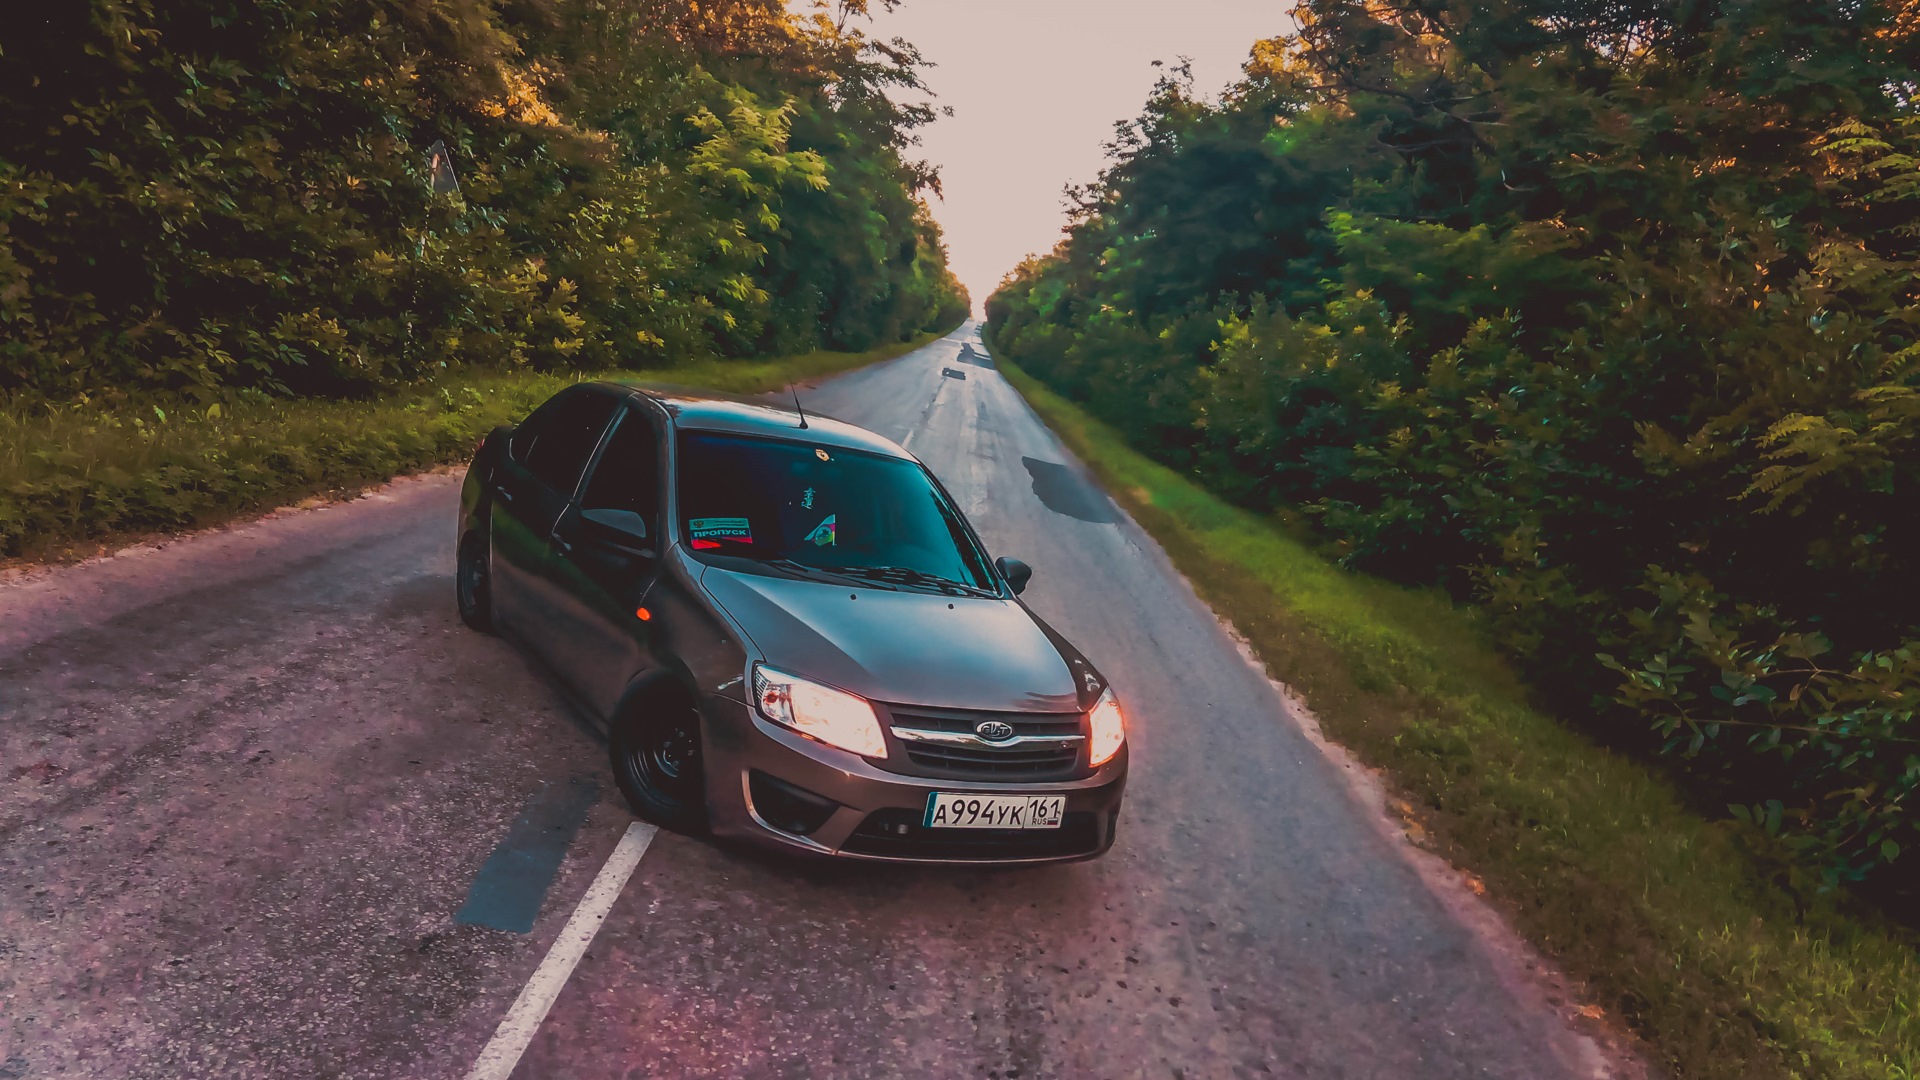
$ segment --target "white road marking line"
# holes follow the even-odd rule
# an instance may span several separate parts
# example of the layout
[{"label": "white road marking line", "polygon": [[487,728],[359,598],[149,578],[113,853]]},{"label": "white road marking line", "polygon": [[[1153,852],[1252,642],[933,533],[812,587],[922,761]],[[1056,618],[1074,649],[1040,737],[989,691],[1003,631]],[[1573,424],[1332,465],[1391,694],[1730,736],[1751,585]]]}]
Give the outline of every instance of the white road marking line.
[{"label": "white road marking line", "polygon": [[653,825],[637,821],[631,824],[582,898],[537,970],[527,983],[469,1073],[466,1080],[507,1080],[605,919],[658,829]]}]

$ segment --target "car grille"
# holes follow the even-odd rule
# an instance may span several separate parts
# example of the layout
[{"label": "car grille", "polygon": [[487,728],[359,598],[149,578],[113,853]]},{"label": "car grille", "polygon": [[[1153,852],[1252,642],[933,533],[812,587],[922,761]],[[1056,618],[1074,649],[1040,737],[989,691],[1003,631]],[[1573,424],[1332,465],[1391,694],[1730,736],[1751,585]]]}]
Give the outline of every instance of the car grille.
[{"label": "car grille", "polygon": [[1058,744],[956,745],[895,736],[898,744],[916,773],[935,777],[998,778],[1014,781],[1040,781],[1070,777],[1083,762],[1084,731],[1080,713],[1030,714],[891,708],[891,727],[971,735],[982,720],[998,720],[1011,726],[1016,737],[1074,737],[1074,741]]},{"label": "car grille", "polygon": [[972,774],[1027,778],[1049,777],[1071,770],[1079,756],[1077,747],[1062,749],[1024,749],[992,750],[907,743],[907,756],[913,763],[927,768]]},{"label": "car grille", "polygon": [[1025,714],[1017,713],[914,710],[907,708],[890,709],[893,725],[928,730],[971,733],[981,720],[1001,720],[1011,725],[1016,735],[1041,736],[1045,735],[1066,736],[1084,734],[1080,713]]},{"label": "car grille", "polygon": [[898,858],[977,860],[984,861],[1029,858],[1067,858],[1095,854],[1101,842],[1095,812],[1066,812],[1059,829],[1037,830],[931,829],[922,826],[922,812],[904,809],[884,809],[870,814],[840,848],[843,852]]}]

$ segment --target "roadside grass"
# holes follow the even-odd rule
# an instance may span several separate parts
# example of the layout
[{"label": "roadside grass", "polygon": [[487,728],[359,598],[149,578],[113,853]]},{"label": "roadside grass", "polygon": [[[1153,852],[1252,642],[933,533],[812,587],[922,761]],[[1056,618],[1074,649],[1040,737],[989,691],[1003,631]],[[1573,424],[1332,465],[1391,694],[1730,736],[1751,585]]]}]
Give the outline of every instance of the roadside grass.
[{"label": "roadside grass", "polygon": [[1274,677],[1300,691],[1331,737],[1377,768],[1411,802],[1434,850],[1480,877],[1525,935],[1587,986],[1589,998],[1629,1024],[1660,1067],[1686,1078],[1837,1077],[1912,1080],[1920,1076],[1920,964],[1912,935],[1833,901],[1797,895],[1775,883],[1782,866],[1749,831],[1690,812],[1671,785],[1646,766],[1612,753],[1529,705],[1526,688],[1489,645],[1470,608],[1339,569],[1274,522],[1234,507],[1129,448],[1119,434],[1047,389],[996,352],[996,364],[1038,412],[1162,546],[1203,597],[1247,638]]},{"label": "roadside grass", "polygon": [[58,558],[86,554],[139,535],[203,527],[313,496],[355,491],[406,472],[463,461],[492,427],[515,421],[567,384],[590,378],[654,379],[685,387],[751,394],[824,377],[903,354],[943,335],[932,333],[862,353],[822,352],[755,360],[705,360],[667,369],[589,373],[463,372],[371,401],[231,399],[209,406],[180,400],[145,400],[107,407],[95,403],[64,407],[0,399],[0,557]]}]

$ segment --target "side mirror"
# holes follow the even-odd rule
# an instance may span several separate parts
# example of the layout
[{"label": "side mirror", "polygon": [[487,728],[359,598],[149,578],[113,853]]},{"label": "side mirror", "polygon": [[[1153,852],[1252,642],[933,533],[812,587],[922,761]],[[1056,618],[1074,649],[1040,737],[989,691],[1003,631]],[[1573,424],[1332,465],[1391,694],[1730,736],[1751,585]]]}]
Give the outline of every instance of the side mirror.
[{"label": "side mirror", "polygon": [[1033,574],[1032,567],[1020,560],[1001,556],[995,563],[995,568],[1016,595],[1023,593]]},{"label": "side mirror", "polygon": [[628,553],[650,557],[654,554],[647,543],[648,533],[645,517],[634,511],[613,509],[590,509],[581,512],[580,518],[589,528],[588,532],[594,541]]}]

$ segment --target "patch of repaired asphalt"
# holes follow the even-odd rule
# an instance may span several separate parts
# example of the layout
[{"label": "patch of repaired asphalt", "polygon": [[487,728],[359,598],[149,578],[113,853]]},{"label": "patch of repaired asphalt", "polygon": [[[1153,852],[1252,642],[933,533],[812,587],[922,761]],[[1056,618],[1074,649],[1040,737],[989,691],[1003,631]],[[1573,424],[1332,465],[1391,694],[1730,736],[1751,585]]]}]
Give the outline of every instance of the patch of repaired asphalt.
[{"label": "patch of repaired asphalt", "polygon": [[1112,502],[1063,464],[1023,456],[1021,460],[1031,478],[1033,492],[1043,505],[1053,512],[1091,523],[1112,524],[1117,520]]},{"label": "patch of repaired asphalt", "polygon": [[576,776],[563,785],[543,783],[486,861],[470,887],[466,902],[454,917],[455,922],[524,934],[530,932],[573,840],[599,798],[600,786],[592,778]]},{"label": "patch of repaired asphalt", "polygon": [[983,368],[992,369],[993,365],[990,357],[984,349],[976,349],[969,343],[963,342],[957,357],[957,362]]}]

